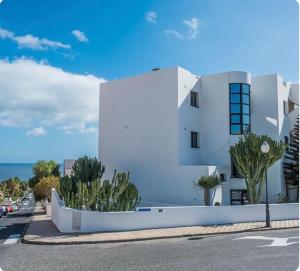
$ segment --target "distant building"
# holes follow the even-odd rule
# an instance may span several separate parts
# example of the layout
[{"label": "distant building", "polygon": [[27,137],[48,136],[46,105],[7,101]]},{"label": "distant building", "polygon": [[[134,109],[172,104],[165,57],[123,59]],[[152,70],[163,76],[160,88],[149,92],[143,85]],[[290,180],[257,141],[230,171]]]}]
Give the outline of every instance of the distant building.
[{"label": "distant building", "polygon": [[69,159],[65,159],[67,160],[64,160],[64,169],[63,176],[69,176],[73,173],[72,168],[76,160]]},{"label": "distant building", "polygon": [[[247,72],[237,71],[201,76],[195,75],[180,67],[156,70],[149,73],[129,78],[102,83],[100,87],[99,142],[99,158],[106,167],[106,173],[116,169],[120,171],[130,171],[132,180],[137,186],[144,201],[149,202],[167,204],[198,205],[203,202],[203,192],[193,190],[192,182],[202,176],[214,173],[221,174],[224,181],[221,188],[214,191],[213,200],[225,205],[244,203],[246,189],[244,180],[239,177],[230,157],[229,150],[238,140],[241,135],[247,132],[258,134],[267,134],[275,140],[289,141],[290,131],[294,125],[299,108],[299,85],[284,81],[280,75],[276,74],[253,76]],[[280,160],[268,170],[270,201],[276,202],[278,193],[284,193],[285,189],[283,178],[282,161]]]}]

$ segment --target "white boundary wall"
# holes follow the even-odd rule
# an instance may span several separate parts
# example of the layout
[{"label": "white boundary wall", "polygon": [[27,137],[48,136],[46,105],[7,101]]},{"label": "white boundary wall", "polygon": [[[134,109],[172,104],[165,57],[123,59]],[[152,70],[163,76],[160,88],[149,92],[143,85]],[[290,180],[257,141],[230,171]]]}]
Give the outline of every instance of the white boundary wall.
[{"label": "white boundary wall", "polygon": [[[106,212],[84,211],[79,211],[64,207],[64,205],[55,191],[52,191],[52,212],[51,219],[58,229],[62,232],[85,232],[108,231],[123,231],[144,229],[204,225],[264,221],[265,219],[265,205],[261,204],[255,205],[233,206],[220,206],[216,207],[212,206],[193,206],[171,207],[165,207],[137,208],[137,211],[119,212]],[[271,220],[279,220],[298,219],[299,215],[299,203],[288,203],[286,204],[270,204]]]}]

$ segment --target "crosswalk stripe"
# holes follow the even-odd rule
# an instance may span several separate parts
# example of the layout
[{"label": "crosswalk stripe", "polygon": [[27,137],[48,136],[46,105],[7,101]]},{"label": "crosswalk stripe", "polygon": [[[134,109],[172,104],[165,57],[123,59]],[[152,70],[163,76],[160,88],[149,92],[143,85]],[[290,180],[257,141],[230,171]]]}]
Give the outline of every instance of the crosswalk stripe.
[{"label": "crosswalk stripe", "polygon": [[19,240],[21,236],[21,234],[13,234],[9,236],[3,244],[3,245],[7,245],[16,244]]}]

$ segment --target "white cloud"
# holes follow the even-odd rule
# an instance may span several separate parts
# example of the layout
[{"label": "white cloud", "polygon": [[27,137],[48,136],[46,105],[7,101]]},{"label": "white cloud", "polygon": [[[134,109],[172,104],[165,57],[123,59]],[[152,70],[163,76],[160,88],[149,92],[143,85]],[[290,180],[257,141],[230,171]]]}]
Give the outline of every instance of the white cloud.
[{"label": "white cloud", "polygon": [[68,44],[66,44],[56,41],[49,40],[45,38],[41,38],[28,34],[20,36],[15,35],[15,33],[5,29],[1,28],[0,29],[0,39],[9,39],[17,43],[20,49],[21,48],[28,48],[34,50],[46,50],[50,48],[54,49],[61,48],[65,49],[69,49],[72,47]]},{"label": "white cloud", "polygon": [[172,35],[178,38],[182,39],[185,37],[182,35],[177,31],[172,29],[169,29],[164,32],[168,35]]},{"label": "white cloud", "polygon": [[0,102],[0,126],[13,127],[23,127],[27,128],[36,127],[53,127],[60,129],[66,133],[95,133],[98,125],[99,91],[99,83],[105,80],[92,75],[83,75],[70,73],[42,62],[22,58],[14,61],[0,60],[0,90],[1,95]]},{"label": "white cloud", "polygon": [[79,42],[88,42],[88,38],[86,37],[85,33],[79,30],[73,30],[71,33],[74,35]]},{"label": "white cloud", "polygon": [[145,14],[145,18],[148,22],[156,24],[157,20],[157,16],[156,12],[152,11],[150,11]]},{"label": "white cloud", "polygon": [[46,130],[42,127],[38,127],[27,131],[26,134],[28,136],[43,136],[47,134]]},{"label": "white cloud", "polygon": [[0,38],[3,39],[7,38],[12,39],[14,37],[14,33],[9,31],[2,28],[0,28]]},{"label": "white cloud", "polygon": [[198,19],[196,18],[192,18],[189,20],[183,20],[182,22],[188,29],[187,28],[187,33],[183,34],[182,35],[179,31],[172,29],[167,29],[165,32],[166,34],[174,36],[177,38],[182,39],[193,39],[197,37],[199,29],[199,27],[204,25],[204,23]]},{"label": "white cloud", "polygon": [[187,26],[189,30],[188,29],[188,33],[187,37],[192,39],[196,37],[198,33],[199,21],[197,18],[193,18],[190,20],[183,20],[183,23]]}]

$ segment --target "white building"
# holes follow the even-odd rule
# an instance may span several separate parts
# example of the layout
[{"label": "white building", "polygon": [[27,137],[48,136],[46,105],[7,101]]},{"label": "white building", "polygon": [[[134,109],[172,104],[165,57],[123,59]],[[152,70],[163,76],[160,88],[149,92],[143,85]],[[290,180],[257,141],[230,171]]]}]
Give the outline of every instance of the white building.
[{"label": "white building", "polygon": [[64,162],[64,167],[63,176],[71,176],[73,173],[73,166],[76,160],[72,159],[65,159]]},{"label": "white building", "polygon": [[[175,204],[180,205],[196,205],[203,204],[203,192],[194,189],[192,183],[201,176],[216,173],[221,174],[225,181],[212,195],[214,202],[218,201],[222,204],[239,204],[241,201],[231,201],[231,197],[243,198],[244,180],[236,178],[229,151],[230,147],[236,143],[241,133],[246,130],[259,134],[266,134],[277,140],[288,140],[289,132],[293,125],[298,111],[299,85],[286,82],[277,74],[253,77],[250,73],[240,71],[201,76],[197,76],[180,67],[158,70],[134,77],[102,83],[100,87],[99,158],[106,167],[106,173],[111,174],[114,169],[131,172],[131,180],[137,185],[145,205]],[[278,193],[284,193],[284,186],[281,161],[278,161],[268,172],[270,202],[276,202]]]}]

